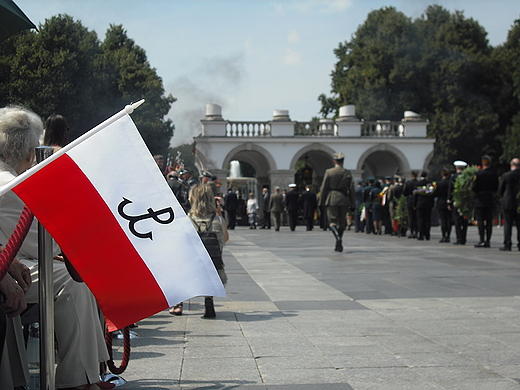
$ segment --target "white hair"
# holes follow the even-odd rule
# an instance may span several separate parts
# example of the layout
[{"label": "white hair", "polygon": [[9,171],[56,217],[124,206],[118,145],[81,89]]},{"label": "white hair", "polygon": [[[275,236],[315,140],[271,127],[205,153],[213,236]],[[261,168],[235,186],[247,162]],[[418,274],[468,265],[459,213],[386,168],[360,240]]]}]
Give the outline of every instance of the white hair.
[{"label": "white hair", "polygon": [[39,141],[43,133],[43,123],[40,117],[33,112],[20,106],[9,106],[0,109],[0,160],[1,160],[16,170],[21,162],[28,157],[35,147],[39,146]]}]

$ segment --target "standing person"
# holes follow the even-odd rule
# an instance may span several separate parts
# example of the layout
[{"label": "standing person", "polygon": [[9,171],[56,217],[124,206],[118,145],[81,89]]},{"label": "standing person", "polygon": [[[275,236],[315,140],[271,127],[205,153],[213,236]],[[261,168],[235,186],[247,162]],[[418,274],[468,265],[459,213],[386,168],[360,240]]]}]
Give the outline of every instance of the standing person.
[{"label": "standing person", "polygon": [[209,172],[207,171],[203,171],[202,175],[200,177],[200,182],[204,184],[208,184],[212,189],[214,196],[217,196],[218,192],[217,182],[217,177],[213,175]]},{"label": "standing person", "polygon": [[418,227],[417,224],[417,215],[414,206],[414,191],[417,185],[417,172],[412,170],[411,175],[411,180],[406,182],[404,190],[403,195],[407,197],[407,207],[409,222],[410,234],[408,237],[409,239],[413,239],[417,238]]},{"label": "standing person", "polygon": [[382,199],[383,215],[383,225],[385,228],[385,234],[392,234],[393,230],[392,222],[390,217],[390,213],[389,192],[390,188],[393,184],[393,176],[385,176],[385,181],[383,186],[382,184],[382,189],[383,195]]},{"label": "standing person", "polygon": [[396,236],[400,236],[400,229],[398,224],[396,218],[397,207],[398,201],[402,195],[403,191],[403,187],[401,177],[397,176],[394,179],[394,184],[390,188],[387,195],[387,200],[389,204],[389,208],[390,218],[392,226],[392,235]]},{"label": "standing person", "polygon": [[366,229],[366,234],[371,234],[374,229],[372,211],[371,192],[374,187],[375,177],[368,177],[368,185],[364,187],[363,199],[365,207],[365,215],[366,221],[365,225]]},{"label": "standing person", "polygon": [[228,229],[234,230],[236,224],[238,205],[238,200],[237,195],[233,192],[231,188],[229,188],[227,193],[224,197],[224,209],[227,214],[228,225]]},{"label": "standing person", "polygon": [[461,173],[468,165],[466,162],[459,160],[453,162],[455,169],[455,173],[452,177],[450,184],[448,197],[449,209],[451,209],[455,233],[456,233],[457,241],[452,244],[457,245],[465,245],[466,243],[468,224],[468,220],[462,215],[458,212],[457,208],[453,206],[453,195],[455,184],[457,178]]},{"label": "standing person", "polygon": [[286,195],[286,206],[288,215],[289,225],[291,231],[295,231],[297,223],[299,206],[299,200],[300,196],[297,190],[297,185],[293,183],[289,185],[290,191]]},{"label": "standing person", "polygon": [[[218,240],[221,254],[224,244],[228,241],[229,237],[227,230],[227,225],[221,214],[220,208],[218,208],[213,194],[213,190],[209,184],[204,183],[202,184],[194,185],[190,192],[190,203],[192,206],[188,215],[192,223],[197,230],[204,231],[215,232]],[[215,318],[216,315],[212,296],[205,296],[205,309],[203,318]],[[224,267],[217,270],[222,283],[225,286],[227,282],[227,277]],[[170,309],[170,313],[176,315],[182,315],[182,302]]]},{"label": "standing person", "polygon": [[373,228],[372,232],[376,235],[382,235],[382,230],[384,215],[384,209],[382,205],[381,186],[381,182],[377,181],[374,184],[374,186],[370,192],[370,207],[369,211],[372,216]]},{"label": "standing person", "polygon": [[520,249],[520,214],[518,210],[519,206],[519,199],[516,197],[520,190],[520,158],[513,158],[510,163],[510,171],[503,174],[499,187],[499,194],[502,199],[502,206],[505,223],[504,230],[504,246],[499,249],[502,251],[511,251],[512,243],[511,237],[512,235],[513,224],[516,224],[517,234],[517,243],[519,251]]},{"label": "standing person", "polygon": [[168,184],[182,207],[186,213],[189,211],[189,201],[187,195],[189,191],[185,184],[178,179],[178,175],[175,171],[167,175]]},{"label": "standing person", "polygon": [[271,229],[271,217],[269,209],[270,196],[268,187],[267,189],[265,186],[262,190],[262,195],[263,217],[263,221],[261,229]]},{"label": "standing person", "polygon": [[306,222],[306,231],[312,231],[314,222],[314,217],[315,211],[317,207],[317,198],[316,194],[312,189],[312,185],[306,185],[306,190],[302,193],[301,197],[303,205],[303,217]]},{"label": "standing person", "polygon": [[248,221],[250,225],[250,229],[256,229],[257,225],[257,216],[259,208],[259,206],[254,194],[255,193],[249,193],[249,198],[246,204],[246,210],[248,217]]},{"label": "standing person", "polygon": [[434,204],[434,200],[433,193],[429,192],[428,187],[431,183],[428,179],[428,175],[426,171],[421,172],[421,179],[417,183],[414,198],[414,206],[417,216],[418,234],[419,232],[418,240],[430,240],[431,218],[432,211]]},{"label": "standing person", "polygon": [[273,216],[275,231],[279,231],[281,223],[281,215],[284,209],[284,200],[283,196],[280,192],[280,187],[276,185],[275,189],[275,193],[270,196],[269,206],[269,210]]},{"label": "standing person", "polygon": [[358,185],[356,188],[355,196],[356,200],[354,217],[355,219],[355,231],[356,233],[364,231],[364,220],[361,220],[361,209],[364,204],[364,180],[358,180]]},{"label": "standing person", "polygon": [[474,246],[480,248],[489,248],[492,234],[493,222],[493,216],[495,204],[494,197],[498,189],[499,184],[498,175],[491,169],[491,158],[488,154],[481,157],[482,169],[476,173],[472,185],[472,190],[476,193],[475,202],[475,211],[478,227],[480,242]]},{"label": "standing person", "polygon": [[286,200],[287,190],[284,188],[282,191],[283,202],[282,221],[283,226],[287,226],[288,224],[288,219],[287,204]]},{"label": "standing person", "polygon": [[334,153],[332,157],[334,161],[334,167],[326,170],[321,188],[321,193],[320,204],[327,206],[327,215],[330,229],[333,233],[336,240],[335,251],[339,252],[343,252],[342,238],[346,223],[346,216],[348,209],[355,206],[355,192],[353,180],[351,172],[343,167],[345,155],[342,153]]},{"label": "standing person", "polygon": [[442,179],[438,182],[434,193],[434,197],[437,197],[437,208],[439,215],[441,227],[441,231],[442,237],[439,243],[449,243],[452,225],[452,211],[449,207],[448,199],[449,191],[450,186],[452,181],[450,172],[448,168],[442,168],[441,175]]}]

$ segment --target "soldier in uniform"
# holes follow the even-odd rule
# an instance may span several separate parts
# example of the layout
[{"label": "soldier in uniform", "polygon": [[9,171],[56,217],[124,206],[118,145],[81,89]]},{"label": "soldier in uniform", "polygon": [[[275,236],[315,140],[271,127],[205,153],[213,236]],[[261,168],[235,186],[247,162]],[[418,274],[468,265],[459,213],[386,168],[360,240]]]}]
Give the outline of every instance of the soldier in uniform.
[{"label": "soldier in uniform", "polygon": [[412,239],[417,238],[418,228],[417,215],[416,210],[414,206],[414,191],[416,188],[418,182],[417,177],[418,173],[415,171],[411,171],[411,180],[406,182],[404,190],[403,195],[407,197],[407,206],[409,222],[410,233],[411,234],[407,237]]},{"label": "soldier in uniform", "polygon": [[481,157],[482,169],[476,173],[473,181],[472,188],[476,195],[475,200],[475,212],[478,226],[480,241],[474,247],[481,248],[489,248],[493,225],[493,214],[495,205],[495,201],[494,197],[498,189],[499,185],[498,175],[491,169],[491,156],[485,155]]},{"label": "soldier in uniform", "polygon": [[342,237],[346,224],[346,215],[349,208],[355,207],[355,190],[351,172],[343,167],[345,155],[342,153],[334,153],[333,158],[335,166],[326,170],[321,188],[320,204],[326,206],[328,219],[330,228],[333,233],[336,240],[335,251],[339,252],[343,252]]}]

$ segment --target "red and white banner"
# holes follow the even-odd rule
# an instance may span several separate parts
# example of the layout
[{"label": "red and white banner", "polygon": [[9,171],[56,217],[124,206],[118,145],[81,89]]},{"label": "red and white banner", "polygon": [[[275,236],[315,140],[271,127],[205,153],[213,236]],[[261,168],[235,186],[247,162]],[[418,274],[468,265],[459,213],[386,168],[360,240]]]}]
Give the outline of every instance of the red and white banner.
[{"label": "red and white banner", "polygon": [[39,170],[33,168],[29,176],[12,189],[27,205],[59,245],[95,296],[107,320],[110,330],[118,329],[154,314],[184,300],[197,296],[225,296],[225,291],[211,260],[191,223],[166,182],[129,115],[125,115],[66,151]]}]

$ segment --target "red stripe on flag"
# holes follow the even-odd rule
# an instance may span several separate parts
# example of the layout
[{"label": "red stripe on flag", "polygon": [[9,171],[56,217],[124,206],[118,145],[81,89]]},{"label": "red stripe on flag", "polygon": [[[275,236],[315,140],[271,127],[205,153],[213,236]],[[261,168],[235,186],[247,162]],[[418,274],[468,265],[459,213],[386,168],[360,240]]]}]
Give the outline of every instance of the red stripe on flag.
[{"label": "red stripe on flag", "polygon": [[119,224],[108,206],[79,166],[69,156],[65,154],[18,185],[13,190],[27,205],[60,246],[94,295],[106,318],[112,331],[152,315],[168,307],[168,303],[155,279]]}]

